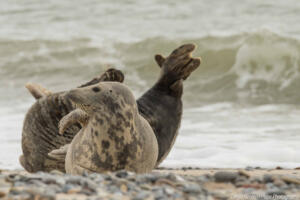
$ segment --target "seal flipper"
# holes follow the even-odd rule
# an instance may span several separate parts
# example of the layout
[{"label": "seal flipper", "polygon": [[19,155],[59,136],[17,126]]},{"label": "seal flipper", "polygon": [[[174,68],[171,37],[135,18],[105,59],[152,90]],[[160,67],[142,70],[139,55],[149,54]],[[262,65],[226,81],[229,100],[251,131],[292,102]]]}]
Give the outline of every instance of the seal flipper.
[{"label": "seal flipper", "polygon": [[45,96],[49,96],[48,95],[52,94],[52,92],[44,88],[40,85],[35,83],[27,83],[25,86],[29,91],[35,99],[39,99]]},{"label": "seal flipper", "polygon": [[93,78],[92,80],[78,87],[79,88],[80,88],[96,84],[100,82],[109,81],[114,82],[118,82],[122,83],[124,80],[124,73],[123,75],[122,71],[112,68],[111,68],[107,70],[105,70],[107,71],[98,77]]},{"label": "seal flipper", "polygon": [[158,64],[160,68],[162,67],[166,59],[166,58],[159,54],[155,55],[155,60],[157,64]]},{"label": "seal flipper", "polygon": [[58,160],[56,161],[60,161],[64,162],[65,160],[66,155],[70,144],[67,144],[63,146],[58,149],[53,150],[50,152],[48,154],[49,157]]},{"label": "seal flipper", "polygon": [[80,123],[82,127],[88,122],[89,117],[87,113],[81,109],[77,108],[79,109],[74,110],[68,114],[66,115],[60,120],[59,125],[59,133],[62,134],[66,131],[65,130],[74,124],[78,122]]},{"label": "seal flipper", "polygon": [[191,57],[191,53],[193,52],[196,47],[194,44],[186,44],[179,47],[172,52],[168,57],[164,58],[164,57],[160,55],[155,55],[155,59],[158,65],[161,67],[162,71],[161,79],[164,79],[164,77],[171,77],[176,80],[182,79],[184,80],[199,66],[201,62],[201,58],[193,58]]},{"label": "seal flipper", "polygon": [[193,71],[200,65],[201,61],[201,59],[199,58],[192,58],[192,59],[184,68],[182,74],[182,79],[185,80],[186,80]]}]

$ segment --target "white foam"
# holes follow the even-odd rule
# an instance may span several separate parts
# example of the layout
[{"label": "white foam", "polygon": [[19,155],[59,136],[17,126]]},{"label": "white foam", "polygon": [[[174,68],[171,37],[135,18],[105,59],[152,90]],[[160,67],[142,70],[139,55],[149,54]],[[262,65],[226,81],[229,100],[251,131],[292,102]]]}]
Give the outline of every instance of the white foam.
[{"label": "white foam", "polygon": [[[184,117],[192,113],[194,118],[202,119],[201,121],[193,123],[187,120],[183,121],[181,130],[174,147],[167,158],[161,165],[165,167],[182,167],[186,166],[199,167],[235,168],[239,167],[254,166],[273,168],[279,166],[290,168],[300,167],[300,151],[298,143],[300,136],[299,134],[295,135],[295,132],[300,132],[299,112],[294,109],[294,116],[290,117],[293,112],[291,106],[269,105],[271,106],[240,108],[237,107],[227,110],[232,113],[221,118],[210,109],[206,112],[199,112],[197,117],[194,110],[185,110]],[[280,109],[281,115],[275,114]],[[211,125],[207,126],[201,125],[202,123]],[[234,118],[238,114],[240,118]],[[222,105],[216,106],[212,106],[217,108]],[[274,111],[271,116],[272,110]]]}]

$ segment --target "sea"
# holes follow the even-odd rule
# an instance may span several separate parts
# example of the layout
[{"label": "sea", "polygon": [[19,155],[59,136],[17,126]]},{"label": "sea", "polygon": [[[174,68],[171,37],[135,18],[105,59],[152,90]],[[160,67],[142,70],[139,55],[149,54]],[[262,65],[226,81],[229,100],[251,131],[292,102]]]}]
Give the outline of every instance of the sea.
[{"label": "sea", "polygon": [[46,1],[34,0],[0,0],[0,169],[22,169],[17,158],[22,154],[21,143],[23,121],[26,113],[35,100],[24,86],[27,82],[38,83],[54,92],[72,89],[100,74],[111,66],[121,70],[125,73],[125,84],[129,86],[137,98],[150,88],[159,77],[159,68],[154,61],[154,55],[159,53],[167,56],[172,50],[185,43],[195,43],[198,49],[192,55],[203,58],[201,65],[184,83],[183,102],[184,106],[181,127],[174,146],[161,167],[177,168],[181,167],[224,168],[256,167],[269,168],[277,167],[290,168],[300,167],[300,0],[246,0],[242,1],[234,0],[163,0],[121,0],[117,1],[105,0],[50,0]]}]

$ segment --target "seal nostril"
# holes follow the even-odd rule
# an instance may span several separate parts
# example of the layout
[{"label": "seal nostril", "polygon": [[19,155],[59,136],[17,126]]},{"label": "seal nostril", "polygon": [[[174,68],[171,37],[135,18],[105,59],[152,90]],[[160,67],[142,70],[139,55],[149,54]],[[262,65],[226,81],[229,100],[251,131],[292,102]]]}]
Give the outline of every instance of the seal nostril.
[{"label": "seal nostril", "polygon": [[91,89],[95,92],[99,92],[100,90],[100,88],[98,87],[94,87]]}]

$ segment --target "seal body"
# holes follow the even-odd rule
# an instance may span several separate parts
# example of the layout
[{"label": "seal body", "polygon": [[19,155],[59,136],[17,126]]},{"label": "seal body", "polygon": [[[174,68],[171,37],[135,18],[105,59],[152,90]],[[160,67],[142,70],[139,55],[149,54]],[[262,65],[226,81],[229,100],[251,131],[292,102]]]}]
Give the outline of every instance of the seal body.
[{"label": "seal body", "polygon": [[175,142],[180,126],[182,115],[182,103],[181,98],[169,95],[168,89],[164,90],[156,85],[149,90],[141,97],[137,101],[140,114],[147,120],[153,129],[156,136],[159,148],[159,152],[158,156],[157,165],[159,165],[169,153],[172,147]]},{"label": "seal body", "polygon": [[158,141],[159,151],[157,165],[159,165],[169,153],[177,137],[180,126],[182,115],[182,111],[183,107],[181,98],[183,93],[183,80],[186,80],[190,75],[200,64],[200,58],[191,58],[191,52],[195,49],[195,45],[191,44],[186,44],[176,49],[166,58],[160,55],[156,55],[155,59],[161,68],[161,74],[158,80],[154,85],[154,86],[147,91],[139,98],[137,102],[140,114],[147,120],[152,127]]},{"label": "seal body", "polygon": [[76,108],[68,101],[63,98],[64,91],[59,93],[55,93],[45,97],[38,99],[32,106],[26,114],[23,126],[22,135],[22,142],[23,156],[20,157],[20,161],[22,165],[26,170],[30,172],[45,171],[50,171],[56,169],[64,172],[64,163],[59,160],[54,159],[48,156],[49,152],[71,142],[76,132],[80,131],[80,125],[78,124],[75,125],[68,130],[67,130],[65,135],[58,134],[58,123],[61,118],[69,112]]},{"label": "seal body", "polygon": [[[64,98],[65,92],[52,93],[38,85],[34,84],[27,84],[26,86],[31,93],[37,100],[31,107],[26,114],[23,124],[22,137],[22,145],[23,155],[20,156],[19,160],[22,166],[29,172],[46,171],[57,170],[65,172],[65,159],[59,159],[48,156],[48,153],[65,145],[70,143],[81,127],[78,123],[66,130],[64,135],[59,134],[58,125],[61,118],[76,108],[74,106],[69,100]],[[120,70],[110,69],[100,76],[79,87],[84,87],[103,81],[118,81],[122,82],[124,78],[123,74]]]},{"label": "seal body", "polygon": [[[149,172],[155,167],[158,153],[158,147],[156,138],[152,129],[148,122],[139,114],[136,101],[131,91],[125,85],[114,82],[103,82],[92,86],[73,90],[66,94],[66,98],[73,102],[79,108],[85,111],[88,117],[88,121],[74,138],[68,148],[66,156],[66,172],[73,174],[81,174],[85,171],[90,172],[101,172],[114,171],[123,169],[139,173]],[[67,126],[71,126],[67,119],[72,119],[72,116],[66,116],[67,120],[62,119]],[[60,128],[66,129],[63,124]]]}]

